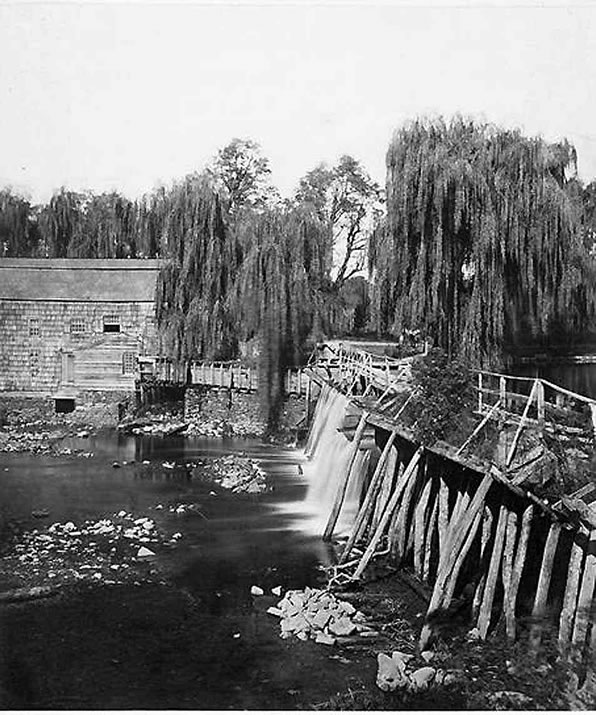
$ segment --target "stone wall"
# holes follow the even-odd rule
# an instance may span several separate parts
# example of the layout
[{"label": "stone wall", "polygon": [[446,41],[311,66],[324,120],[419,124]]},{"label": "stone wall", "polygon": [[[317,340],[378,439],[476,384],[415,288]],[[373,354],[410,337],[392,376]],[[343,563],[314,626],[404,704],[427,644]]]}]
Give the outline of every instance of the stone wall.
[{"label": "stone wall", "polygon": [[[133,388],[134,375],[123,375],[123,352],[132,352],[136,355],[154,348],[153,302],[87,302],[0,300],[0,391],[14,390],[50,393],[59,389],[63,378],[63,353],[72,353],[70,383],[75,387],[97,387],[104,384],[107,389]],[[104,333],[104,316],[114,316],[120,324],[120,333]]]},{"label": "stone wall", "polygon": [[94,428],[105,427],[115,427],[124,417],[133,415],[135,404],[135,393],[124,391],[91,391],[78,393],[75,399],[75,410],[69,413],[55,414],[55,400],[46,396],[24,396],[18,393],[0,393],[0,420],[10,425],[24,425],[36,422],[43,423],[54,426],[59,425],[83,425]]},{"label": "stone wall", "polygon": [[240,436],[259,436],[264,433],[266,425],[260,414],[258,397],[253,393],[239,392],[225,388],[211,388],[207,386],[193,386],[187,388],[185,396],[184,415],[185,420],[193,423],[197,432],[209,435],[226,434]]},{"label": "stone wall", "polygon": [[[186,389],[184,408],[184,419],[192,423],[197,433],[206,434],[226,434],[240,436],[261,436],[265,433],[266,423],[262,416],[258,397],[255,393],[230,390],[226,388],[211,388],[207,386],[193,386]],[[293,433],[304,414],[305,406],[305,398],[294,395],[287,397],[281,409],[278,432],[283,435]]]}]

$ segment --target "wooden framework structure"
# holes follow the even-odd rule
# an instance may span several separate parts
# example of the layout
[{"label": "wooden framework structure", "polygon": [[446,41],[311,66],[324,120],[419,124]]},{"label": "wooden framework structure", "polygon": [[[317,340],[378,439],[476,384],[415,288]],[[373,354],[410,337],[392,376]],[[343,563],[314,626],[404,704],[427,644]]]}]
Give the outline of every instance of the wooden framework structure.
[{"label": "wooden framework structure", "polygon": [[[312,362],[307,376],[320,388],[319,401],[335,389],[350,397],[343,431],[353,444],[346,474],[342,477],[323,537],[331,540],[358,449],[366,449],[373,429],[378,459],[366,485],[357,514],[337,564],[329,570],[330,584],[342,585],[361,578],[372,561],[381,556],[389,557],[394,566],[411,569],[429,595],[427,621],[419,640],[423,648],[431,637],[432,614],[449,609],[455,601],[467,600],[479,637],[485,639],[491,627],[502,618],[509,639],[517,638],[521,619],[531,621],[530,640],[534,649],[540,641],[544,627],[555,628],[560,649],[593,650],[596,644],[593,602],[596,580],[596,520],[589,511],[572,521],[558,503],[550,507],[506,473],[518,446],[520,433],[530,422],[545,429],[561,429],[561,419],[580,406],[593,408],[595,402],[545,381],[483,372],[478,373],[478,413],[481,419],[474,431],[460,447],[440,443],[431,449],[421,446],[398,419],[416,389],[407,381],[408,362],[381,364],[374,357],[340,354]],[[463,454],[482,426],[500,412],[517,428],[504,465],[497,466]]]}]

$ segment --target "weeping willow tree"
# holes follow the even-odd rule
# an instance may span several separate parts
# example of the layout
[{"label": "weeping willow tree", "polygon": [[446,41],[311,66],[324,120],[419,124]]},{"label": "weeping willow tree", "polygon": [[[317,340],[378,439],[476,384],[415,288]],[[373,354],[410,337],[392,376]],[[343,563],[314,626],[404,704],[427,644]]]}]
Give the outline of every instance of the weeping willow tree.
[{"label": "weeping willow tree", "polygon": [[166,194],[160,207],[164,210],[163,247],[164,264],[158,277],[156,307],[156,318],[169,356],[178,361],[198,359],[227,359],[235,355],[237,338],[231,315],[232,288],[237,267],[240,261],[240,253],[235,237],[226,227],[219,197],[204,177],[189,177]]},{"label": "weeping willow tree", "polygon": [[236,311],[240,334],[245,341],[258,336],[260,346],[259,369],[259,389],[261,402],[270,427],[274,425],[283,395],[283,383],[286,367],[300,363],[309,336],[317,336],[322,320],[323,302],[321,288],[327,272],[328,227],[306,206],[287,210],[271,210],[258,214],[246,215],[237,228],[239,239],[245,251],[245,258],[236,288]]},{"label": "weeping willow tree", "polygon": [[67,256],[77,258],[128,258],[136,256],[135,214],[132,202],[116,192],[111,192],[98,195],[89,193],[81,202],[80,211],[81,215],[77,230],[71,235],[67,249]]},{"label": "weeping willow tree", "polygon": [[582,243],[578,236],[576,207],[566,188],[566,176],[575,169],[576,151],[566,142],[552,144],[488,125],[457,118],[448,124],[443,121],[417,121],[396,132],[387,154],[387,218],[372,237],[368,262],[374,279],[373,312],[376,331],[398,334],[404,329],[422,328],[451,354],[460,353],[483,364],[498,363],[512,346],[528,339],[538,342],[547,340],[556,326],[567,325],[571,331],[580,331],[594,315],[594,290],[587,283]]},{"label": "weeping willow tree", "polygon": [[84,198],[82,194],[62,188],[52,196],[48,204],[44,205],[39,214],[39,224],[41,237],[46,255],[52,258],[61,258],[68,256],[69,246],[77,244],[81,239],[84,215],[83,208]]},{"label": "weeping willow tree", "polygon": [[0,193],[0,256],[7,257],[30,256],[35,255],[37,248],[39,237],[34,219],[31,205],[27,200],[7,189],[2,189]]}]

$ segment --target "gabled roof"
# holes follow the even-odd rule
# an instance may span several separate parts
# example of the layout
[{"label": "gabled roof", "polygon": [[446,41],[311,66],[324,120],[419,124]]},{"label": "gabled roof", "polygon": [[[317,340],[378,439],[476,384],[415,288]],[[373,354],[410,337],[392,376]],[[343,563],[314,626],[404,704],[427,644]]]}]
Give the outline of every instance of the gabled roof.
[{"label": "gabled roof", "polygon": [[98,302],[154,302],[156,281],[160,263],[158,260],[106,259],[52,259],[2,258],[0,262],[0,299],[25,301]]}]

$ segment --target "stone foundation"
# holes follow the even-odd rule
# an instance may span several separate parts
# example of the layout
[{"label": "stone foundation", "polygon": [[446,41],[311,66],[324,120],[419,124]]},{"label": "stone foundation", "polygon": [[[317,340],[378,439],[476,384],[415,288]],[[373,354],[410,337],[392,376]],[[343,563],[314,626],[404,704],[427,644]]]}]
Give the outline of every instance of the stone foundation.
[{"label": "stone foundation", "polygon": [[[262,416],[258,396],[253,393],[235,391],[224,388],[216,388],[204,386],[187,387],[184,405],[184,419],[194,425],[198,433],[209,435],[227,434],[237,436],[247,436],[262,437],[266,430],[266,423]],[[286,399],[280,413],[279,433],[284,433],[293,430],[304,415],[304,398],[292,395]]]},{"label": "stone foundation", "polygon": [[78,393],[74,398],[75,409],[71,412],[55,413],[55,400],[48,396],[25,395],[15,392],[0,394],[0,427],[3,422],[8,425],[29,424],[36,422],[51,425],[83,425],[94,428],[107,427],[114,427],[125,417],[133,412],[135,405],[135,396],[133,392],[115,391],[89,391]]}]

